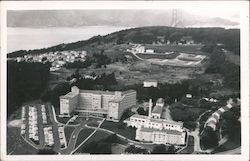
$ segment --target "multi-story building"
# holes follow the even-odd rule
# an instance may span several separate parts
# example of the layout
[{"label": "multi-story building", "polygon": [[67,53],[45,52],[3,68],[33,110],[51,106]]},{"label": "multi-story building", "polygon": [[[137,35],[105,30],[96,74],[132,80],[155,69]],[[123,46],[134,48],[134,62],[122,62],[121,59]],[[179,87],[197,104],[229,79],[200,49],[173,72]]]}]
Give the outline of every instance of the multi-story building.
[{"label": "multi-story building", "polygon": [[153,111],[152,108],[153,104],[151,99],[150,98],[149,105],[149,111],[148,116],[140,115],[137,114],[133,115],[128,119],[124,121],[127,125],[128,126],[136,127],[137,128],[136,133],[136,140],[143,141],[151,142],[159,144],[167,144],[165,143],[181,145],[185,144],[185,139],[186,133],[183,128],[183,122],[178,122],[170,120],[160,118],[164,104],[164,100],[162,99],[158,99]]},{"label": "multi-story building", "polygon": [[135,105],[136,105],[136,91],[132,90],[124,91],[123,92],[119,91],[108,91],[86,90],[80,90],[76,87],[72,87],[71,92],[65,95],[60,97],[60,114],[69,114],[74,111],[82,113],[87,114],[102,116],[106,117],[111,120],[119,120],[124,111],[129,108]]},{"label": "multi-story building", "polygon": [[166,144],[164,143],[171,144],[181,145],[185,144],[185,138],[186,134],[187,133],[178,131],[163,129],[165,130],[157,130],[150,128],[138,128],[136,132],[136,140],[139,140],[147,142],[151,142],[157,144]]},{"label": "multi-story building", "polygon": [[130,126],[138,128],[151,128],[161,130],[165,129],[168,130],[183,131],[183,124],[182,122],[178,122],[164,119],[154,118],[146,116],[135,114],[130,117],[129,120],[125,120],[125,123],[127,123],[127,126]]}]

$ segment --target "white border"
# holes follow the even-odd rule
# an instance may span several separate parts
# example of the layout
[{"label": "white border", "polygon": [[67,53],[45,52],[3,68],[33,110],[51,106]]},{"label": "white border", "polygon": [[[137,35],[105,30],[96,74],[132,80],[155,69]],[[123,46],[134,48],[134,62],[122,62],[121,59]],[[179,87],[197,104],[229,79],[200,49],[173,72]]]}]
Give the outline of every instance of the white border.
[{"label": "white border", "polygon": [[[1,97],[1,160],[172,160],[170,161],[179,160],[183,160],[187,161],[192,160],[218,160],[233,161],[239,160],[241,161],[249,159],[249,23],[249,5],[248,1],[192,1],[194,2],[186,1],[110,1],[45,1],[5,1],[1,3],[1,44]],[[39,10],[70,9],[153,9],[171,9],[173,8],[194,9],[202,7],[218,7],[223,10],[238,9],[241,11],[241,100],[242,139],[241,155],[164,155],[54,155],[56,156],[26,155],[17,156],[6,155],[6,99],[6,81],[6,49],[7,45],[6,13],[7,10]]]}]

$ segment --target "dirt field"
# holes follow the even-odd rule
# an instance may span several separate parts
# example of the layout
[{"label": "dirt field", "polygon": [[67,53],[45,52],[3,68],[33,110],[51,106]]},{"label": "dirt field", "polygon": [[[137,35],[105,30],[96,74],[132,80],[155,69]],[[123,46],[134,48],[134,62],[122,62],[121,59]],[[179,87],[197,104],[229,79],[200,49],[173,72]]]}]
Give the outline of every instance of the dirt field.
[{"label": "dirt field", "polygon": [[[135,60],[130,63],[123,64],[119,62],[108,65],[106,67],[98,68],[91,67],[84,69],[80,69],[80,74],[85,75],[89,75],[94,72],[94,73],[99,74],[106,73],[110,73],[114,72],[116,76],[117,81],[121,84],[125,85],[129,85],[137,83],[143,83],[144,80],[151,79],[159,80],[159,82],[165,82],[174,83],[180,80],[186,79],[190,79],[194,78],[194,76],[198,74],[202,74],[205,70],[201,67],[193,68],[185,67],[167,66],[164,64],[155,63],[155,65],[147,61],[139,61]],[[203,45],[196,44],[194,45],[146,45],[145,44],[146,48],[153,49],[157,52],[162,52],[162,53],[170,51],[175,51],[186,52],[194,54],[200,54],[200,49]],[[67,69],[63,68],[58,71],[51,73],[50,82],[50,87],[53,88],[56,84],[61,82],[65,82],[67,77],[68,77],[76,71],[76,69]],[[124,44],[119,45],[109,44],[105,46],[97,46],[98,50],[103,49],[105,50],[104,53],[110,56],[115,54],[122,55],[120,53],[131,46]]]},{"label": "dirt field", "polygon": [[108,65],[107,66],[106,68],[92,69],[82,69],[81,68],[80,73],[85,74],[90,74],[93,72],[97,73],[95,74],[108,73],[115,72],[116,78],[119,83],[126,85],[131,85],[137,83],[143,83],[144,80],[151,79],[159,80],[159,82],[166,82],[173,83],[180,80],[185,79],[189,79],[194,78],[194,75],[203,73],[203,69],[201,68],[187,68],[179,67],[163,66],[153,65],[147,62],[142,61],[138,61],[131,64],[116,63]]},{"label": "dirt field", "polygon": [[154,49],[156,53],[157,52],[161,53],[174,51],[183,52],[195,52],[200,50],[203,45],[201,44],[184,45],[165,45],[167,44],[161,45],[153,45],[147,44],[149,45],[145,45],[146,49]]}]

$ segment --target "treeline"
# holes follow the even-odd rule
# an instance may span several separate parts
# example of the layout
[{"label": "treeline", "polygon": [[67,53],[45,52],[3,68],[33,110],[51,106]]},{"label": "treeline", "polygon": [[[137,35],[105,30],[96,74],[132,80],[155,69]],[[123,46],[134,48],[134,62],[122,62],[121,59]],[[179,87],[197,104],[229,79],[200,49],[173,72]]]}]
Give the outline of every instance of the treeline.
[{"label": "treeline", "polygon": [[[57,85],[56,85],[54,89],[47,89],[43,94],[41,97],[41,100],[45,102],[51,102],[54,106],[56,110],[56,112],[59,112],[59,97],[66,94],[70,92],[72,86],[76,86],[81,89],[92,90],[106,90],[108,86],[111,86],[117,84],[116,78],[114,73],[106,74],[104,73],[100,75],[96,76],[96,79],[90,79],[84,78],[79,74],[78,69],[76,72],[69,77],[68,76],[68,80],[70,80],[75,78],[76,80],[77,81],[70,84],[69,82],[60,83]],[[92,76],[95,76],[95,73],[93,73]]]},{"label": "treeline", "polygon": [[183,80],[174,84],[166,83],[159,83],[158,87],[152,87],[146,88],[141,84],[130,85],[123,88],[126,89],[133,89],[137,91],[137,99],[140,101],[148,101],[149,99],[153,99],[154,103],[159,98],[164,98],[168,104],[174,103],[175,99],[179,100],[183,97],[188,93],[193,95],[195,97],[201,95],[205,95],[209,92],[208,91],[203,89],[204,88],[199,87],[199,84],[195,84],[195,81],[193,80]]},{"label": "treeline", "polygon": [[208,73],[216,73],[221,74],[224,78],[224,84],[228,87],[237,90],[241,89],[240,88],[240,66],[238,66],[234,64],[227,61],[226,60],[225,54],[223,52],[218,46],[212,46],[214,47],[209,47],[211,48],[206,50],[211,51],[210,61],[209,65],[206,69],[205,72]]},{"label": "treeline", "polygon": [[22,50],[14,52],[8,54],[8,57],[13,57],[22,56],[28,54],[36,54],[48,52],[70,50],[75,50],[84,47],[88,45],[98,45],[108,43],[115,43],[119,44],[132,42],[133,43],[142,43],[151,44],[157,40],[157,36],[164,36],[165,40],[175,41],[181,39],[182,36],[192,36],[193,40],[198,43],[206,43],[204,44],[213,43],[221,43],[225,45],[225,48],[235,53],[236,54],[240,54],[240,29],[209,28],[175,28],[163,26],[157,26],[155,27],[146,27],[136,28],[124,30],[103,36],[98,35],[93,37],[88,40],[84,41],[80,41],[67,44],[59,44],[59,45],[47,48],[25,51],[27,50]]},{"label": "treeline", "polygon": [[240,53],[240,31],[239,29],[235,29],[213,28],[176,28],[159,26],[157,27],[145,27],[137,28],[129,30],[125,30],[117,33],[117,42],[121,43],[122,42],[126,42],[141,43],[150,44],[157,41],[157,36],[164,36],[166,42],[168,40],[171,42],[178,41],[184,36],[192,36],[193,40],[197,43],[202,43],[206,44],[213,43],[220,43],[224,44],[225,48],[239,55]]},{"label": "treeline", "polygon": [[72,63],[67,63],[64,65],[67,69],[74,68],[86,68],[92,65],[94,65],[96,69],[97,68],[101,68],[102,66],[106,67],[106,65],[111,63],[111,58],[110,58],[106,55],[103,54],[104,51],[101,51],[101,53],[94,53],[93,56],[87,56],[85,61],[84,62],[80,61],[76,61]]},{"label": "treeline", "polygon": [[48,64],[36,63],[32,63],[22,62],[18,63],[14,61],[7,61],[7,111],[7,115],[9,116],[21,106],[24,102],[33,100],[39,98],[44,91],[44,90],[47,86],[50,65]]},{"label": "treeline", "polygon": [[117,84],[117,79],[116,81],[115,73],[111,73],[109,74],[103,73],[100,75],[95,75],[95,73],[94,73],[91,75],[97,78],[95,79],[91,79],[83,78],[82,76],[78,77],[76,82],[72,83],[72,86],[76,86],[80,88],[80,89],[99,90],[107,90],[108,88],[108,86],[112,86]]},{"label": "treeline", "polygon": [[81,60],[77,61],[76,61],[72,63],[67,63],[63,66],[66,67],[67,69],[74,68],[86,68],[92,65],[92,60],[87,56],[84,62],[80,61]]}]

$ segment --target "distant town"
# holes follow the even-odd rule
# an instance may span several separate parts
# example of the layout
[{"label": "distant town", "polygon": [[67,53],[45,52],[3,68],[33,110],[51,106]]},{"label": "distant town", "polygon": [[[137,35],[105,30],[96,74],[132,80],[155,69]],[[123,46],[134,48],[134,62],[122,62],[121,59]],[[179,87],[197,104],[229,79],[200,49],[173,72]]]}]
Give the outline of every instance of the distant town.
[{"label": "distant town", "polygon": [[[19,51],[8,54],[8,122],[7,151],[8,155],[25,154],[159,154],[240,154],[241,142],[240,91],[239,68],[238,41],[228,41],[224,39],[225,34],[232,40],[238,36],[238,31],[213,28],[209,29],[183,29],[158,27],[145,27],[125,30],[105,36],[97,36],[86,41],[60,45],[45,49],[30,51]],[[217,30],[224,30],[223,34],[217,35]]]}]

